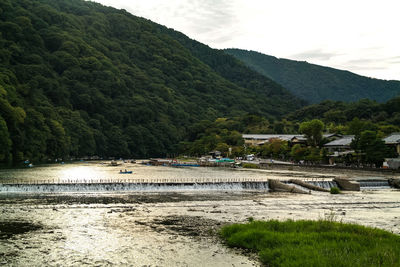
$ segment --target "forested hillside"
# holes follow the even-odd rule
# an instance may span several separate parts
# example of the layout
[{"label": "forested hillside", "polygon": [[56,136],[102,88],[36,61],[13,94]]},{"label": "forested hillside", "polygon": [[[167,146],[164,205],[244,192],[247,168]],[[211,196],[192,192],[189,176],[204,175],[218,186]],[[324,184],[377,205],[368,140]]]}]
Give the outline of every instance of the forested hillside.
[{"label": "forested hillside", "polygon": [[[287,146],[287,142],[277,140],[260,147],[246,148],[241,133],[260,134],[297,134],[302,133],[301,125],[308,125],[312,122],[321,125],[321,130],[325,133],[337,133],[347,135],[355,135],[360,137],[365,131],[375,136],[378,140],[395,132],[400,132],[400,97],[389,100],[385,104],[366,99],[351,103],[327,100],[320,103],[307,106],[289,114],[280,120],[271,121],[262,116],[250,115],[222,118],[212,121],[204,120],[194,124],[189,129],[189,138],[180,144],[179,148],[182,154],[199,156],[214,148],[227,155],[229,150],[231,156],[242,156],[251,153],[257,153],[262,156],[269,157],[273,154],[274,157],[281,159],[282,153],[289,157],[314,161],[319,161],[324,151],[302,147],[298,152],[295,148],[293,152],[298,156],[290,155],[291,148]],[[388,150],[383,157],[397,157],[393,150]],[[320,140],[323,144],[328,140]],[[298,158],[301,153],[304,153]]]},{"label": "forested hillside", "polygon": [[97,155],[103,157],[136,157],[159,156],[175,151],[177,142],[187,139],[187,127],[203,119],[213,120],[223,116],[236,116],[248,113],[258,114],[273,119],[301,107],[304,103],[276,83],[254,72],[232,57],[196,42],[179,33],[123,11],[80,0],[1,0],[0,8],[0,163],[18,163],[24,160],[43,161],[65,158]]},{"label": "forested hillside", "polygon": [[326,130],[333,133],[356,134],[362,130],[380,131],[383,135],[387,135],[391,133],[400,131],[400,97],[396,97],[384,103],[378,103],[375,101],[364,99],[357,102],[349,103],[337,101],[324,101],[320,103],[304,107],[286,116],[285,121],[300,122],[316,119],[322,120],[326,126]]},{"label": "forested hillside", "polygon": [[396,96],[400,95],[400,81],[388,81],[364,77],[350,72],[303,62],[285,59],[281,59],[256,52],[237,49],[226,49],[225,52],[234,56],[245,63],[248,66],[260,73],[282,85],[296,95],[312,103],[317,103],[326,100],[336,100],[350,102],[357,101],[364,98],[384,102]]}]

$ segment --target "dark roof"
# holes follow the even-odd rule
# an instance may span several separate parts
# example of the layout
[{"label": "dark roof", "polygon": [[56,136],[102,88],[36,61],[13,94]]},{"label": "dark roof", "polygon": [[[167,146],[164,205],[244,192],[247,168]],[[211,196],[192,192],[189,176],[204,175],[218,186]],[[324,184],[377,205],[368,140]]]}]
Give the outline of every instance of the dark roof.
[{"label": "dark roof", "polygon": [[288,141],[292,139],[294,137],[303,137],[303,135],[287,134],[243,134],[242,137],[246,139],[264,140],[275,139],[279,139]]}]

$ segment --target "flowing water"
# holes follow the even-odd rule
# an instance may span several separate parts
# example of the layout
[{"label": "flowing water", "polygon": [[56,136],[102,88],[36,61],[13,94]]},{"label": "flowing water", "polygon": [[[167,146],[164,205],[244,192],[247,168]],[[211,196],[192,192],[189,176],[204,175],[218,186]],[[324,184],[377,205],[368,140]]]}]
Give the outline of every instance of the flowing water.
[{"label": "flowing water", "polygon": [[[384,187],[338,195],[316,192],[309,195],[299,195],[267,193],[265,182],[269,177],[284,180],[298,178],[316,183],[328,184],[336,177],[354,174],[280,170],[254,170],[211,168],[181,168],[159,167],[130,164],[114,167],[98,163],[81,163],[36,167],[28,169],[0,170],[0,183],[21,183],[30,190],[23,192],[0,190],[0,266],[110,266],[258,266],[255,256],[225,247],[215,234],[222,225],[234,222],[244,222],[250,217],[257,219],[306,219],[333,218],[343,221],[362,224],[400,233],[400,191]],[[243,187],[247,183],[265,186],[255,188]],[[132,170],[133,174],[119,174],[120,169]],[[127,185],[136,187],[125,190],[123,185]],[[52,192],[39,189],[52,187]],[[106,188],[116,183],[112,190]]]}]

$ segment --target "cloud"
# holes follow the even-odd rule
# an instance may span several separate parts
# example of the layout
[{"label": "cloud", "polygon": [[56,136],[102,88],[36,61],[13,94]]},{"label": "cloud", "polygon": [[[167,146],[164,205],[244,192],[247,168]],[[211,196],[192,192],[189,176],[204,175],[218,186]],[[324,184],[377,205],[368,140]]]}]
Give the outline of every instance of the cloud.
[{"label": "cloud", "polygon": [[[398,51],[400,40],[395,33],[400,20],[397,15],[400,5],[398,0],[389,0],[383,5],[375,1],[363,1],[362,13],[358,2],[340,0],[330,4],[328,9],[326,3],[317,0],[297,1],[286,0],[278,1],[268,1],[256,0],[252,1],[238,0],[145,0],[92,0],[119,8],[123,8],[135,15],[143,17],[181,32],[192,38],[215,48],[222,48],[233,47],[257,51],[278,57],[299,60],[304,60],[317,64],[355,71],[363,69],[368,70],[368,74],[373,77],[394,78],[400,79],[400,59]],[[377,68],[376,74],[372,71]]]},{"label": "cloud", "polygon": [[400,56],[395,56],[397,57],[392,57],[388,59],[388,63],[389,62],[392,64],[399,64],[400,62]]},{"label": "cloud", "polygon": [[175,25],[176,28],[180,29],[184,32],[193,34],[200,41],[213,46],[220,46],[224,43],[229,42],[236,33],[237,35],[238,21],[236,13],[235,5],[233,1],[219,0],[221,1],[207,0],[196,0],[194,1],[188,1],[181,5],[179,9],[175,11],[175,15],[182,18],[183,25]]},{"label": "cloud", "polygon": [[326,52],[321,49],[313,49],[315,50],[310,50],[294,54],[289,57],[292,59],[311,60],[322,60],[327,61],[334,57],[336,57],[342,55],[342,53],[336,52]]},{"label": "cloud", "polygon": [[393,57],[373,57],[363,58],[351,59],[344,62],[349,66],[355,67],[359,69],[382,69],[390,67],[394,67],[400,63],[400,56],[397,56]]},{"label": "cloud", "polygon": [[[114,1],[113,5],[125,9],[135,15],[147,18],[158,23],[182,32],[192,38],[212,46],[221,47],[223,43],[229,42],[234,36],[239,34],[238,29],[240,25],[239,19],[237,15],[236,1],[222,0],[194,0],[190,1],[172,0],[168,1],[154,0],[148,0],[144,3],[141,1],[132,1],[121,0]],[[103,3],[108,3],[109,0],[96,0]]]}]

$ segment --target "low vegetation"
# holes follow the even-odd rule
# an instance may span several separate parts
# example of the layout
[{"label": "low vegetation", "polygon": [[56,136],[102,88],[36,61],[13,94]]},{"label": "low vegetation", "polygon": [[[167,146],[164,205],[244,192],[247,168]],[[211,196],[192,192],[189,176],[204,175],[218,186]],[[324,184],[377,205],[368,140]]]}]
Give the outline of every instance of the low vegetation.
[{"label": "low vegetation", "polygon": [[250,163],[246,163],[242,164],[242,166],[243,168],[256,169],[260,168],[258,164]]},{"label": "low vegetation", "polygon": [[340,194],[341,192],[339,188],[337,187],[334,187],[330,188],[330,193],[333,194]]},{"label": "low vegetation", "polygon": [[220,234],[229,246],[247,249],[253,252],[258,252],[261,262],[267,266],[364,266],[400,266],[400,237],[387,231],[351,224],[346,224],[327,220],[311,221],[302,220],[298,221],[289,220],[282,222],[275,220],[268,221],[251,221],[245,224],[235,224],[223,227]]}]

